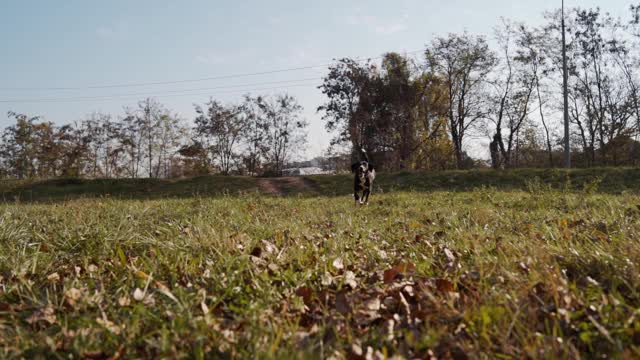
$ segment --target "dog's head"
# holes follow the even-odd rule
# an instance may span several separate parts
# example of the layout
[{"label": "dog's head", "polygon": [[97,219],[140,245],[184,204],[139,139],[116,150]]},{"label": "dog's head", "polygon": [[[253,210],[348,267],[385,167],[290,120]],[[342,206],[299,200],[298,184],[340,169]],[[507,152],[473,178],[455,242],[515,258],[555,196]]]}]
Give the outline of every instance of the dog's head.
[{"label": "dog's head", "polygon": [[366,161],[360,161],[362,162],[354,163],[351,168],[352,169],[352,173],[355,173],[357,177],[364,179],[368,172],[373,171],[374,169],[373,165],[369,163]]}]

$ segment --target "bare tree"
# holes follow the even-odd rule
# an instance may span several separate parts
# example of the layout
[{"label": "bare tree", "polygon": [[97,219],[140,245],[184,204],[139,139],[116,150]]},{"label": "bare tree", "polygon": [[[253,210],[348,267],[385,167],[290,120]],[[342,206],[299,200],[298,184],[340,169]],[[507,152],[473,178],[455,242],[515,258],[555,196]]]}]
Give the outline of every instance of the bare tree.
[{"label": "bare tree", "polygon": [[[502,55],[502,62],[495,72],[495,76],[491,83],[493,91],[489,96],[490,109],[486,113],[495,125],[495,133],[493,138],[501,154],[500,158],[506,167],[512,167],[516,165],[514,161],[514,145],[521,129],[528,117],[531,98],[535,84],[535,76],[531,73],[530,68],[523,66],[521,59],[517,54],[515,40],[516,34],[514,25],[504,20],[502,28],[496,30],[496,36]],[[503,131],[507,131],[506,140]],[[501,164],[494,164],[498,168]]]},{"label": "bare tree", "polygon": [[171,166],[174,161],[174,156],[179,148],[186,134],[186,129],[181,123],[180,118],[176,115],[172,115],[167,112],[167,113],[161,115],[158,122],[158,160],[156,164],[155,173],[156,178],[164,177],[165,178],[170,176],[171,172]]},{"label": "bare tree", "polygon": [[553,150],[550,126],[545,115],[546,93],[544,89],[543,81],[545,77],[550,71],[550,67],[546,53],[546,49],[550,48],[547,40],[548,36],[546,29],[530,29],[524,25],[520,25],[517,33],[518,54],[516,60],[526,67],[533,78],[533,82],[538,111],[543,130],[548,159],[548,166],[553,168]]},{"label": "bare tree", "polygon": [[270,98],[262,97],[256,98],[258,108],[260,109],[266,128],[264,155],[266,161],[270,166],[274,174],[281,175],[285,164],[290,160],[291,156],[305,144],[306,140],[306,135],[305,130],[307,123],[299,117],[302,108],[294,97],[284,94]]},{"label": "bare tree", "polygon": [[623,43],[614,41],[611,37],[617,27],[616,21],[607,14],[602,15],[599,9],[592,9],[586,10],[576,9],[574,17],[574,40],[576,44],[574,76],[576,80],[575,85],[574,102],[579,102],[584,108],[584,122],[586,126],[579,124],[588,137],[588,141],[582,141],[588,144],[591,165],[596,162],[596,142],[600,155],[600,160],[602,164],[606,165],[608,161],[607,152],[607,144],[627,131],[633,102],[633,95],[629,96],[625,82],[619,79],[620,70],[616,65],[615,59],[620,60],[622,55],[625,51]]},{"label": "bare tree", "polygon": [[238,156],[236,149],[240,144],[244,131],[247,126],[247,117],[244,105],[232,105],[226,106],[214,100],[210,100],[206,109],[196,105],[196,111],[198,115],[195,121],[197,134],[206,138],[211,142],[209,149],[213,158],[217,159],[220,169],[223,174],[229,174],[233,167]]},{"label": "bare tree", "polygon": [[268,151],[265,143],[269,126],[265,117],[262,113],[260,105],[263,101],[262,99],[254,98],[249,95],[245,95],[243,103],[247,118],[246,117],[247,124],[244,133],[245,152],[243,159],[247,172],[251,175],[256,175],[261,164],[262,155]]},{"label": "bare tree", "polygon": [[368,62],[364,64],[352,59],[345,58],[337,61],[335,65],[329,67],[329,72],[324,78],[323,84],[319,87],[329,100],[317,109],[318,112],[324,112],[323,118],[326,122],[327,131],[338,131],[338,136],[333,140],[332,144],[351,142],[353,147],[359,152],[362,148],[367,147],[372,148],[366,144],[367,138],[365,134],[370,125],[367,106],[370,95],[372,76],[376,71],[375,67]]},{"label": "bare tree", "polygon": [[448,105],[447,113],[456,162],[458,168],[463,168],[463,143],[468,130],[479,121],[486,117],[486,110],[483,89],[486,83],[487,76],[496,64],[496,58],[483,37],[476,37],[466,33],[462,35],[450,34],[446,37],[439,37],[432,41],[425,52],[428,71],[439,75],[444,79],[448,92]]}]

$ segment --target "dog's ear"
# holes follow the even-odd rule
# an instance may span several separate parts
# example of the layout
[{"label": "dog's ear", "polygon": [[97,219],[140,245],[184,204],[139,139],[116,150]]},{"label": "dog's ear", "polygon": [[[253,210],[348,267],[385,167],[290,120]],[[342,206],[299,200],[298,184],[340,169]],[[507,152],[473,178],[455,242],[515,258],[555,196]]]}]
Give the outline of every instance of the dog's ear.
[{"label": "dog's ear", "polygon": [[360,163],[354,163],[351,167],[351,172],[354,173],[355,173],[357,168],[358,168],[359,164]]},{"label": "dog's ear", "polygon": [[368,163],[368,170],[370,171],[374,171],[375,169],[374,165],[370,163]]}]

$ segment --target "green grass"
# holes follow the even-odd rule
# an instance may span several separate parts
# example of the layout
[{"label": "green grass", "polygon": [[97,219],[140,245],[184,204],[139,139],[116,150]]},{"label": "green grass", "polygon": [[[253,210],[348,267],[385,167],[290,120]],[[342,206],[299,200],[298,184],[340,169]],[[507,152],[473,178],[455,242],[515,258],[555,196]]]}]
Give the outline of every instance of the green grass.
[{"label": "green grass", "polygon": [[[81,198],[154,199],[204,197],[217,197],[230,195],[251,194],[262,191],[258,183],[266,179],[247,177],[203,176],[194,178],[171,180],[127,179],[79,179],[29,180],[0,180],[0,202],[57,202]],[[500,190],[518,190],[525,189],[528,183],[536,179],[553,189],[565,189],[568,185],[573,189],[579,190],[595,181],[601,183],[599,191],[614,194],[619,194],[625,191],[640,192],[640,168],[594,168],[590,169],[563,170],[559,169],[523,169],[507,171],[478,170],[468,171],[452,171],[425,173],[404,172],[400,173],[380,173],[375,182],[377,192],[415,191],[469,191],[484,187],[494,187]],[[288,195],[305,196],[341,196],[349,193],[353,186],[351,174],[330,176],[309,176],[304,179],[314,186],[304,187],[286,185],[282,190]]]},{"label": "green grass", "polygon": [[313,188],[292,188],[282,197],[258,194],[257,180],[246,178],[202,178],[179,181],[74,181],[70,184],[13,182],[2,184],[7,201],[0,209],[0,358],[64,357],[187,358],[359,358],[359,349],[383,356],[424,357],[517,358],[594,357],[598,354],[632,358],[640,356],[640,243],[640,201],[637,169],[572,171],[569,180],[562,171],[470,172],[381,175],[370,206],[356,209],[348,194],[351,181],[349,176],[311,177]]}]

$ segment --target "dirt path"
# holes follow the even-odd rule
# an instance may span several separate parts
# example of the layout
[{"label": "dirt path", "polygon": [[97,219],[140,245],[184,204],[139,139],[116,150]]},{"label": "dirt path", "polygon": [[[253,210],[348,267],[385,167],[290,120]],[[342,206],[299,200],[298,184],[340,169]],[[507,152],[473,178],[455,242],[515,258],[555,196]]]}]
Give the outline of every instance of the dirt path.
[{"label": "dirt path", "polygon": [[277,178],[260,178],[257,183],[259,190],[264,193],[279,196],[283,196],[295,191],[296,192],[315,192],[319,190],[318,185],[312,180],[302,177],[281,177]]}]

